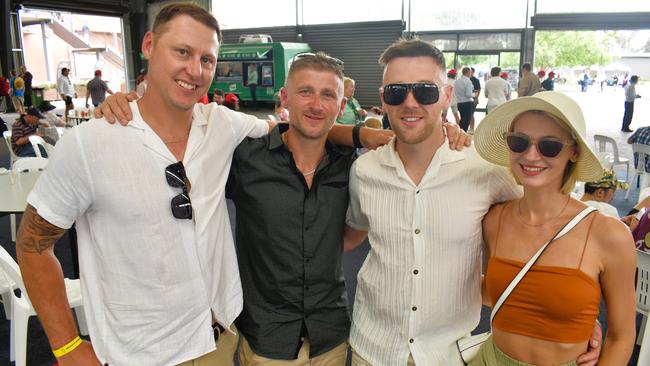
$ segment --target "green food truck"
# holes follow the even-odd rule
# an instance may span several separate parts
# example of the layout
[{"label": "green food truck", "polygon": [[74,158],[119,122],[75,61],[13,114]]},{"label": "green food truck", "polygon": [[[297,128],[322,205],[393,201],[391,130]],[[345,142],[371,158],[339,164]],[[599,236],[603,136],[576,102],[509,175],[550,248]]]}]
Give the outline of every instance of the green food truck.
[{"label": "green food truck", "polygon": [[[249,85],[249,75],[257,75],[256,97],[258,101],[273,101],[275,95],[284,84],[290,63],[297,54],[311,51],[310,45],[303,43],[274,42],[270,43],[252,43],[222,44],[219,51],[217,70],[209,91],[211,96],[217,88],[227,93],[234,93],[243,101],[252,101]],[[256,69],[256,73],[250,72]]]}]

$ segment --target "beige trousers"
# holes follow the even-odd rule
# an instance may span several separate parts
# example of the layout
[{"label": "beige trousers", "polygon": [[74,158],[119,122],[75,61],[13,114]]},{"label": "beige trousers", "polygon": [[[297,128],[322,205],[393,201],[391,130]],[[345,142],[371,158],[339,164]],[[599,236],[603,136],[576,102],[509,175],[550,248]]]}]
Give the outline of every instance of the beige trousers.
[{"label": "beige trousers", "polygon": [[[361,356],[353,349],[352,350],[352,366],[373,366],[371,363],[366,360]],[[407,366],[415,366],[415,363],[412,357],[412,355],[409,355]]]},{"label": "beige trousers", "polygon": [[216,350],[192,360],[187,361],[180,364],[177,366],[234,366],[233,360],[237,347],[239,336],[228,331],[226,331],[220,334],[216,347]]},{"label": "beige trousers", "polygon": [[310,347],[309,342],[305,340],[299,352],[297,359],[293,360],[279,360],[269,359],[254,353],[244,336],[242,336],[240,346],[239,359],[241,366],[344,366],[346,362],[347,358],[348,343],[345,342],[325,353],[313,358],[309,358]]}]

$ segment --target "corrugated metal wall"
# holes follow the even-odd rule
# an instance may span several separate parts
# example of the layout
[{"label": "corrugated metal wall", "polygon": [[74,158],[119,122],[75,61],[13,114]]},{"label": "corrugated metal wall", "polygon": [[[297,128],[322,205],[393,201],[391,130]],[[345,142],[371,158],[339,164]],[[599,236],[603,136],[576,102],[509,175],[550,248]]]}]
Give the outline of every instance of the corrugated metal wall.
[{"label": "corrugated metal wall", "polygon": [[249,34],[270,34],[275,42],[298,42],[298,34],[296,26],[286,26],[284,27],[254,28],[222,30],[223,38],[223,43],[237,43],[240,35]]},{"label": "corrugated metal wall", "polygon": [[345,62],[345,74],[356,80],[356,89],[355,96],[362,105],[366,107],[380,105],[378,92],[382,79],[382,68],[378,63],[378,59],[385,48],[401,37],[405,25],[401,20],[394,21],[368,22],[339,24],[297,26],[265,28],[224,30],[224,43],[236,43],[241,34],[270,34],[274,41],[299,42],[298,34],[302,34],[302,42],[308,42],[313,50],[324,52]]}]

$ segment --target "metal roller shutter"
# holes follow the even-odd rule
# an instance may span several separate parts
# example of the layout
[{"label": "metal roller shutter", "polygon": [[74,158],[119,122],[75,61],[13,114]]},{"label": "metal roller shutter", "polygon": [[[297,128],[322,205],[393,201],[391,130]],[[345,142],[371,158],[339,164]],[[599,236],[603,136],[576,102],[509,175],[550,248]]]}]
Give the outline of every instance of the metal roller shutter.
[{"label": "metal roller shutter", "polygon": [[339,24],[314,25],[262,28],[232,29],[223,31],[224,43],[236,43],[241,34],[270,34],[275,42],[299,42],[298,34],[302,34],[302,42],[308,42],[313,50],[325,52],[334,57],[341,59],[345,64],[345,74],[356,80],[356,89],[355,96],[363,106],[380,105],[378,90],[382,81],[382,68],[378,63],[378,59],[385,48],[401,37],[404,30],[404,23],[400,20],[394,21],[368,22]]},{"label": "metal roller shutter", "polygon": [[237,43],[240,35],[249,34],[267,34],[271,36],[275,42],[298,42],[297,30],[296,26],[287,26],[283,27],[254,28],[222,30],[223,38],[223,43]]}]

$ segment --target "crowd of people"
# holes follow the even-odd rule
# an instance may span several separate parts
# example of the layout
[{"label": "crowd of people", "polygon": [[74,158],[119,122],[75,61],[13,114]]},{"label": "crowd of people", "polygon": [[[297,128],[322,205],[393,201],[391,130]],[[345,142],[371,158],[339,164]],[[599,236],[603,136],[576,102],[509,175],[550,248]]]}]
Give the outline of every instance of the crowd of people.
[{"label": "crowd of people", "polygon": [[[172,3],[163,7],[142,41],[142,54],[149,64],[137,95],[114,93],[101,81],[101,71],[88,85],[98,120],[75,127],[64,135],[28,199],[16,243],[17,256],[27,291],[60,365],[232,365],[235,353],[241,366],[287,365],[345,366],[350,351],[354,366],[471,365],[625,365],[635,341],[634,240],[630,229],[605,207],[621,183],[604,168],[586,141],[586,124],[580,107],[569,97],[554,90],[552,71],[542,80],[524,63],[516,100],[511,98],[511,86],[500,67],[493,67],[483,89],[472,67],[448,70],[441,50],[419,39],[400,39],[382,52],[381,108],[371,108],[389,123],[388,131],[354,99],[355,81],[343,73],[341,61],[321,52],[294,58],[275,107],[278,123],[241,113],[237,95],[216,89],[211,103],[203,104],[217,68],[221,31],[216,19],[199,5]],[[64,282],[54,245],[74,223],[78,234],[80,276],[90,340],[81,340],[66,300]],[[491,334],[472,361],[462,359],[457,343],[479,324],[482,303],[496,309]],[[353,312],[349,314],[342,255],[368,240],[371,249],[359,273]],[[54,107],[48,103],[28,108],[14,125],[15,146],[26,155],[28,138],[46,120]],[[57,85],[67,107],[76,96],[65,67]],[[487,116],[474,126],[474,115],[482,89],[487,101]],[[607,332],[603,339],[597,318],[601,296],[607,310]],[[236,204],[236,225],[231,229],[225,198]],[[588,182],[581,200],[570,195],[577,181]],[[525,274],[521,282],[512,282],[519,272]],[[482,253],[488,261],[482,270]]]}]

